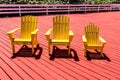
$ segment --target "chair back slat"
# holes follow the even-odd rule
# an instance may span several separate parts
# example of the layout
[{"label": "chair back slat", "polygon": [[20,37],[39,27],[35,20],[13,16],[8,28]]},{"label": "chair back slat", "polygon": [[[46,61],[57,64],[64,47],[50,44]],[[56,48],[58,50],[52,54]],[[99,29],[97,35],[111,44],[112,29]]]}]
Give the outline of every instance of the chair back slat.
[{"label": "chair back slat", "polygon": [[35,30],[36,30],[37,26],[37,18],[34,16],[23,16],[21,19],[21,38],[26,39],[30,39],[31,37],[31,32]]},{"label": "chair back slat", "polygon": [[53,38],[56,39],[60,40],[64,40],[68,39],[69,29],[69,23],[70,21],[69,17],[61,15],[57,16],[56,15],[53,19]]},{"label": "chair back slat", "polygon": [[99,27],[93,24],[90,24],[86,26],[85,27],[84,31],[85,29],[85,36],[87,40],[87,43],[93,45],[94,45],[98,44],[99,36]]}]

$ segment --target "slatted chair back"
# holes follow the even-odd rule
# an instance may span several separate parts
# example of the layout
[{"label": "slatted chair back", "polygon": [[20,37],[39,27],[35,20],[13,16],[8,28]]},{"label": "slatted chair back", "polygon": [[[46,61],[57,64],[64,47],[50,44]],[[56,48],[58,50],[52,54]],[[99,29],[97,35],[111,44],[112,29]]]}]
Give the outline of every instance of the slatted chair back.
[{"label": "slatted chair back", "polygon": [[26,39],[31,39],[31,32],[37,29],[37,18],[34,16],[23,16],[21,19],[21,38]]},{"label": "slatted chair back", "polygon": [[90,45],[88,44],[93,45],[97,45],[98,44],[99,36],[99,27],[93,24],[90,24],[86,26],[85,27],[84,31],[85,29],[85,36],[87,40],[87,44]]},{"label": "slatted chair back", "polygon": [[57,16],[56,15],[53,19],[53,39],[60,40],[64,40],[68,39],[69,35],[69,25],[70,21],[69,17],[61,15]]}]

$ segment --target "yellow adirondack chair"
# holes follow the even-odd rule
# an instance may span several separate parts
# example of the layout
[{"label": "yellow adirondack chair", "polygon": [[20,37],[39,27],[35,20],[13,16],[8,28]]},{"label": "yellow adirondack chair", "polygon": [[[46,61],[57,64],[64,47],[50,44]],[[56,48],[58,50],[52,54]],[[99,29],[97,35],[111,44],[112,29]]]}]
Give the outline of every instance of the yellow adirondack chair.
[{"label": "yellow adirondack chair", "polygon": [[70,54],[70,44],[74,35],[73,33],[69,28],[70,18],[66,16],[60,15],[53,17],[53,28],[49,29],[45,34],[46,37],[48,41],[48,52],[50,55],[50,45],[56,46],[57,45],[68,46],[68,54]]},{"label": "yellow adirondack chair", "polygon": [[[37,40],[37,31],[38,33],[37,24],[37,18],[34,16],[32,16],[28,15],[30,16],[25,16],[21,17],[21,28],[18,28],[8,32],[7,33],[11,42],[12,46],[12,52],[15,53],[15,48],[14,44],[24,44],[22,45],[31,44],[32,46],[32,54],[34,54],[34,45],[38,45],[39,44]],[[17,31],[20,30],[20,38],[15,38],[14,35],[15,32]]]},{"label": "yellow adirondack chair", "polygon": [[94,24],[91,23],[89,24],[88,25],[84,27],[84,31],[85,35],[82,36],[83,41],[84,45],[84,56],[86,56],[86,51],[87,49],[100,50],[100,53],[102,57],[103,55],[103,49],[106,42],[103,38],[99,36],[99,27]]}]

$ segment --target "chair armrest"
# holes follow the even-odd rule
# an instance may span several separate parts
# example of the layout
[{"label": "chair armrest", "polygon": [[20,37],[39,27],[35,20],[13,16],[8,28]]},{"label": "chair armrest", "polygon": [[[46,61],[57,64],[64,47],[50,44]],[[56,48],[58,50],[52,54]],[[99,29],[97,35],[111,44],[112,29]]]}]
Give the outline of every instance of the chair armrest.
[{"label": "chair armrest", "polygon": [[37,41],[37,33],[39,29],[37,29],[31,32],[31,38],[32,42]]},{"label": "chair armrest", "polygon": [[6,33],[8,34],[12,34],[21,28],[17,28],[13,30],[12,30]]},{"label": "chair armrest", "polygon": [[39,29],[34,30],[36,31],[31,32],[31,35],[33,35],[37,33]]},{"label": "chair armrest", "polygon": [[86,37],[85,39],[85,35],[83,35],[82,38],[84,44],[88,43],[87,42]]},{"label": "chair armrest", "polygon": [[71,29],[70,31],[69,29],[69,40],[72,41],[74,34]]},{"label": "chair armrest", "polygon": [[72,31],[73,30],[69,30],[69,36],[72,36],[73,38],[74,35]]},{"label": "chair armrest", "polygon": [[50,38],[50,34],[53,29],[52,28],[48,30],[45,34],[47,40],[51,39]]},{"label": "chair armrest", "polygon": [[104,44],[107,42],[101,37],[99,37],[99,40]]},{"label": "chair armrest", "polygon": [[13,34],[21,28],[17,28],[8,32],[7,33],[8,36],[10,40],[13,38]]}]

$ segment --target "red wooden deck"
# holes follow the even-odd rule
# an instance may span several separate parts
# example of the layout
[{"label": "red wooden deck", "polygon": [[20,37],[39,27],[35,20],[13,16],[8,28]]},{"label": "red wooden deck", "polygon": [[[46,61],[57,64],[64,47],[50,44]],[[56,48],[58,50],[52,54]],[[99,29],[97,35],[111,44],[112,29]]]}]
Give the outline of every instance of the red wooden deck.
[{"label": "red wooden deck", "polygon": [[[104,12],[102,13],[98,13],[78,14],[65,14],[70,17],[71,21],[70,24],[70,28],[73,30],[74,34],[74,38],[71,45],[72,50],[72,54],[71,52],[73,58],[65,58],[64,55],[60,58],[55,57],[54,60],[50,60],[50,56],[47,53],[47,43],[46,39],[44,35],[47,30],[52,27],[52,17],[56,15],[41,16],[37,16],[39,21],[38,26],[39,30],[38,37],[40,44],[41,49],[38,49],[37,53],[41,53],[39,50],[42,50],[42,54],[37,56],[40,59],[36,59],[33,57],[22,55],[22,57],[17,56],[16,58],[11,58],[12,54],[10,42],[6,33],[11,30],[20,26],[20,17],[10,17],[0,18],[0,79],[3,80],[11,80],[9,79],[18,80],[33,80],[31,79],[40,80],[67,80],[65,79],[72,80],[89,80],[87,79],[94,80],[99,80],[97,79],[106,80],[120,80],[120,29],[120,25],[119,27],[120,21],[120,12]],[[87,24],[91,22],[97,24],[100,28],[100,34],[107,42],[103,51],[106,56],[105,58],[101,58],[97,55],[93,54],[89,55],[89,61],[87,58],[83,56],[83,51],[82,46],[83,48],[82,38],[84,27]],[[20,49],[20,46],[16,46],[16,51]]]}]

